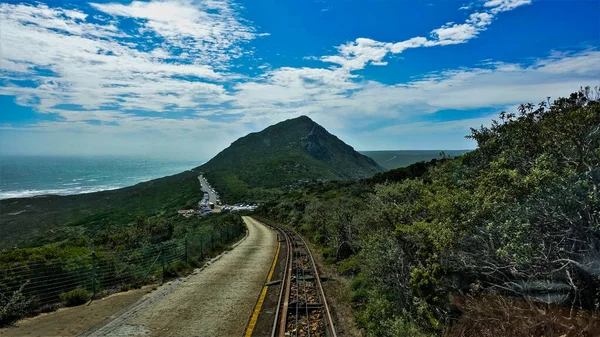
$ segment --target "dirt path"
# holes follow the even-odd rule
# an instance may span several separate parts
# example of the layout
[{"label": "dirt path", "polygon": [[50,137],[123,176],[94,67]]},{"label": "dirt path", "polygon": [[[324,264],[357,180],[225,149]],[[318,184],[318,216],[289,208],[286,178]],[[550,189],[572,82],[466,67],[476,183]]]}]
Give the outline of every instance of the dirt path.
[{"label": "dirt path", "polygon": [[203,337],[224,336],[242,336],[271,264],[276,250],[276,233],[250,218],[244,217],[249,231],[248,238],[233,250],[202,271],[181,281],[177,281],[160,289],[117,318],[94,332],[89,336],[199,336]]}]

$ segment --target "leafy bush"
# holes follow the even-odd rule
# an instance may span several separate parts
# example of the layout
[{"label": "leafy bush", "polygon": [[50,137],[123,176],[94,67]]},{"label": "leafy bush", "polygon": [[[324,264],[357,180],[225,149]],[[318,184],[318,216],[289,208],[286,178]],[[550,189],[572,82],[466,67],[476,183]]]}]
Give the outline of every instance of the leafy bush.
[{"label": "leafy bush", "polygon": [[198,268],[202,266],[202,262],[200,262],[197,258],[191,257],[190,257],[188,262],[191,268]]},{"label": "leafy bush", "polygon": [[84,304],[91,299],[91,294],[85,289],[81,288],[77,288],[68,292],[60,294],[60,299],[64,302],[66,306],[75,306]]},{"label": "leafy bush", "polygon": [[22,285],[19,289],[15,291],[8,298],[0,292],[0,327],[5,326],[12,324],[31,313],[33,300],[32,298],[27,298],[23,293],[23,287],[26,285]]},{"label": "leafy bush", "polygon": [[[469,137],[477,141],[478,148],[458,158],[437,160],[379,174],[373,178],[351,183],[318,184],[284,194],[275,202],[267,203],[257,211],[268,218],[297,228],[322,247],[322,251],[345,275],[355,275],[353,300],[358,310],[357,323],[370,336],[404,336],[441,335],[451,330],[453,336],[546,336],[548,331],[535,331],[526,326],[545,326],[553,330],[553,335],[570,335],[600,315],[600,280],[597,263],[600,250],[600,91],[592,92],[588,88],[555,101],[521,105],[516,113],[503,113],[491,126],[472,129]],[[548,312],[561,314],[552,325],[553,315],[543,316],[534,304],[540,294],[548,295]],[[472,305],[459,306],[449,299],[473,296]],[[501,306],[480,299],[491,296],[511,305]],[[491,317],[475,329],[468,328],[481,320],[486,311]],[[576,313],[587,319],[579,321],[571,317]],[[493,326],[500,317],[506,322],[501,326]],[[566,317],[558,308],[568,307]]]},{"label": "leafy bush", "polygon": [[165,277],[169,278],[172,277],[176,277],[180,275],[185,271],[190,269],[190,265],[184,261],[177,261],[173,263],[172,263],[165,268]]}]

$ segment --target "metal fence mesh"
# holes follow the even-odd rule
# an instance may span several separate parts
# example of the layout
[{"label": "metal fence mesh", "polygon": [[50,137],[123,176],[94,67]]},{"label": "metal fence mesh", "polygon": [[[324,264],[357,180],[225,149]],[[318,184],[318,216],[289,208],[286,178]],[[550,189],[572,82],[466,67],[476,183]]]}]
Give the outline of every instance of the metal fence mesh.
[{"label": "metal fence mesh", "polygon": [[60,303],[62,294],[78,288],[87,289],[95,298],[102,292],[114,292],[135,287],[166,276],[170,267],[179,261],[186,262],[190,259],[200,260],[239,237],[244,231],[243,224],[236,224],[227,227],[213,228],[201,233],[132,250],[118,252],[103,250],[91,250],[86,254],[75,258],[44,261],[30,261],[14,264],[0,270],[0,297],[10,298],[15,291],[22,291],[23,295],[33,300],[38,307]]}]

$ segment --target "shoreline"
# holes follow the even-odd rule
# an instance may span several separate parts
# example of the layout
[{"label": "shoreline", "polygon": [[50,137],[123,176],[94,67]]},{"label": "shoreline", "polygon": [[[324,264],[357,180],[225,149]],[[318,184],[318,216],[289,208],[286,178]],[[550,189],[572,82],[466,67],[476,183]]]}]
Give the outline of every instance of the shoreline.
[{"label": "shoreline", "polygon": [[33,198],[55,196],[67,196],[87,194],[130,187],[137,184],[181,173],[194,168],[202,164],[204,160],[182,159],[169,159],[134,157],[78,156],[12,156],[0,155],[0,200]]},{"label": "shoreline", "polygon": [[[94,193],[98,192],[107,191],[133,186],[138,183],[132,185],[105,187],[92,188],[83,190],[83,189],[79,192],[69,193],[65,193],[57,192],[61,189],[36,190],[16,191],[5,191],[0,192],[0,200],[18,199],[41,198],[45,197],[66,196],[72,196],[77,195]],[[140,181],[141,182],[149,181],[150,180]],[[153,178],[152,180],[158,178]]]},{"label": "shoreline", "polygon": [[[5,194],[22,192],[20,191],[0,191],[0,201],[15,199],[29,199],[34,198],[55,197],[59,196],[64,197],[88,194],[110,191],[132,187],[138,184],[179,174],[188,171],[192,171],[192,169],[188,169],[177,173],[169,174],[147,179],[140,180],[133,183],[119,186],[115,185],[112,186],[102,185],[95,187],[91,186],[87,189],[81,189],[80,192],[70,193],[60,193],[61,189],[52,189],[30,190],[23,191],[21,196],[14,196],[4,197]],[[65,188],[64,190],[73,190],[73,188]],[[28,192],[33,193],[28,195]]]}]

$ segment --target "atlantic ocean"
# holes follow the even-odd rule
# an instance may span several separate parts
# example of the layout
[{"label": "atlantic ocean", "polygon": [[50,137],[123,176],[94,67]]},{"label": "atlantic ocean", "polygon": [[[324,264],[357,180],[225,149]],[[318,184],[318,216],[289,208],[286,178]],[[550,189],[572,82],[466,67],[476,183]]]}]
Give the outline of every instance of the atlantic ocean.
[{"label": "atlantic ocean", "polygon": [[157,178],[182,172],[201,165],[202,161],[113,156],[0,156],[0,199],[28,197],[40,195],[67,195],[87,193],[120,188]]}]

